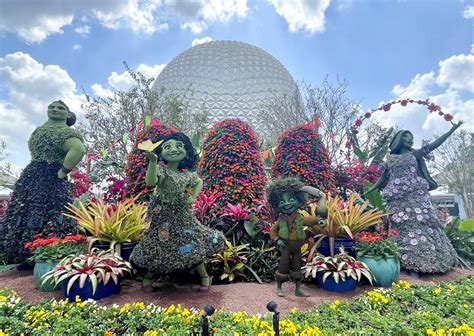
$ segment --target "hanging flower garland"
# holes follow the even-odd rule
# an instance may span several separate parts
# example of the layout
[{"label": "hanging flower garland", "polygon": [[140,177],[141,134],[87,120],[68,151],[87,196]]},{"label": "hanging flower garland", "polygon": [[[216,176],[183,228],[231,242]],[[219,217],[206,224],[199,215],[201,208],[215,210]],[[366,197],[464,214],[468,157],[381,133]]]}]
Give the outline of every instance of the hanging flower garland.
[{"label": "hanging flower garland", "polygon": [[[359,128],[363,123],[366,120],[372,117],[375,112],[380,111],[388,112],[393,105],[399,104],[404,107],[405,107],[409,104],[425,105],[429,112],[433,113],[437,112],[440,116],[443,116],[446,121],[450,122],[453,120],[453,116],[451,114],[443,112],[440,106],[434,103],[429,101],[429,99],[423,100],[419,100],[408,98],[389,102],[375,109],[372,109],[366,112],[362,115],[357,118],[354,123],[351,127],[350,132],[357,134]],[[346,158],[350,158],[350,149],[352,145],[351,137],[349,135],[345,146],[347,149]]]}]

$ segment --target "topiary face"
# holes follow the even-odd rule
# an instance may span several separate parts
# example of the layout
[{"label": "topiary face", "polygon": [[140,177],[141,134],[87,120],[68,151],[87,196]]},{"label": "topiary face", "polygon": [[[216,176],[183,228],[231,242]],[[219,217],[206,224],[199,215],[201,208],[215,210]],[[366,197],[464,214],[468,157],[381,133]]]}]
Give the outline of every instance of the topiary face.
[{"label": "topiary face", "polygon": [[302,205],[297,197],[294,193],[288,192],[284,192],[281,196],[281,197],[278,203],[278,211],[287,215],[289,215],[297,211]]},{"label": "topiary face", "polygon": [[186,156],[186,152],[184,143],[180,141],[172,139],[171,139],[167,141],[162,145],[161,156],[164,161],[173,163],[174,162],[181,162]]},{"label": "topiary face", "polygon": [[69,115],[69,110],[67,106],[63,103],[59,101],[55,101],[48,106],[47,114],[49,119],[54,120],[62,121],[66,121]]},{"label": "topiary face", "polygon": [[286,178],[284,179],[274,179],[267,189],[267,198],[270,205],[273,209],[279,213],[290,214],[294,212],[305,205],[307,200],[306,193],[300,190],[305,185],[296,178]]}]

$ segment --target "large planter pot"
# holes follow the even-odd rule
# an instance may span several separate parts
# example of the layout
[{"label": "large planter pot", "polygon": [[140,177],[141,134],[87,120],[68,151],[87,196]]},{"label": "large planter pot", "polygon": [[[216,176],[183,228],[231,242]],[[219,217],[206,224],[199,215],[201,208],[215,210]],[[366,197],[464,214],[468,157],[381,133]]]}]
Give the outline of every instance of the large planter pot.
[{"label": "large planter pot", "polygon": [[92,285],[88,278],[85,283],[83,288],[79,288],[79,279],[76,280],[70,289],[69,294],[67,294],[67,285],[69,278],[62,282],[63,295],[68,298],[71,303],[75,301],[76,296],[79,296],[82,301],[89,299],[99,300],[117,293],[120,291],[120,281],[117,285],[111,278],[105,286],[102,282],[98,283],[95,293],[93,295],[92,292],[93,292]]},{"label": "large planter pot", "polygon": [[[120,246],[120,256],[127,261],[129,261],[130,256],[134,248],[137,244],[137,242],[132,242],[128,243],[121,243]],[[93,247],[97,248],[101,250],[109,250],[110,248],[110,244],[108,243],[98,242],[93,244]]]},{"label": "large planter pot", "polygon": [[[344,237],[336,237],[335,239],[334,254],[338,254],[339,252],[339,246],[343,246],[345,251],[351,256],[355,257],[356,256],[355,247],[355,240],[353,239],[348,238]],[[325,256],[330,256],[330,247],[329,238],[327,237],[321,241],[320,245],[317,250],[322,254]]]},{"label": "large planter pot", "polygon": [[330,275],[323,283],[323,275],[322,273],[318,273],[316,279],[321,288],[322,288],[328,291],[335,292],[344,292],[351,291],[355,289],[357,285],[357,281],[355,280],[351,277],[346,277],[344,281],[343,282],[340,278],[338,283],[335,282],[334,278]]},{"label": "large planter pot", "polygon": [[46,262],[36,262],[33,271],[36,288],[37,288],[42,291],[47,292],[58,290],[61,288],[59,284],[55,286],[54,280],[52,279],[46,283],[42,284],[41,283],[41,277],[46,273],[52,270],[58,263],[57,261],[52,263]]},{"label": "large planter pot", "polygon": [[131,253],[137,244],[137,242],[132,242],[130,243],[125,243],[121,244],[121,257],[127,261],[129,261]]},{"label": "large planter pot", "polygon": [[358,255],[357,260],[364,262],[368,266],[370,270],[374,275],[375,279],[373,281],[374,286],[381,287],[391,287],[393,282],[397,281],[400,273],[400,263],[398,259],[394,256],[390,256],[385,259],[379,256],[362,256]]}]

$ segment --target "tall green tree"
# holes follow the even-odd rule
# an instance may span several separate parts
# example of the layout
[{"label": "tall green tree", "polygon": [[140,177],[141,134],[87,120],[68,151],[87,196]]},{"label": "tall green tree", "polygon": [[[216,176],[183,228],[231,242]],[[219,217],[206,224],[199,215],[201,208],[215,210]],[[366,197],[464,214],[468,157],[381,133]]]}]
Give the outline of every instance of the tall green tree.
[{"label": "tall green tree", "polygon": [[464,204],[468,218],[474,217],[474,132],[470,132],[464,130],[455,133],[450,137],[434,152],[435,160],[431,165],[437,171],[436,179],[442,184],[447,185],[450,191],[460,196]]}]

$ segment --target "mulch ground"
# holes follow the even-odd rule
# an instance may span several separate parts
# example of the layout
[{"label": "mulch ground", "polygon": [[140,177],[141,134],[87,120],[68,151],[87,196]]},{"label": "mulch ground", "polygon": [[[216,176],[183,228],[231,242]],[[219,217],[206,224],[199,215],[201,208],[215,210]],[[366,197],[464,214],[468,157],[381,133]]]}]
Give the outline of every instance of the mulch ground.
[{"label": "mulch ground", "polygon": [[[200,309],[209,304],[213,305],[217,309],[228,311],[245,311],[250,314],[267,313],[266,304],[272,300],[276,302],[281,312],[285,313],[295,307],[299,310],[311,309],[324,302],[330,302],[337,299],[351,299],[374,288],[370,286],[358,286],[356,290],[348,293],[334,293],[326,291],[312,284],[303,285],[304,290],[312,296],[306,298],[296,297],[294,293],[294,283],[285,283],[283,286],[286,296],[282,298],[275,295],[275,283],[260,284],[256,283],[243,282],[226,285],[213,285],[209,293],[197,293],[198,284],[179,285],[167,283],[158,283],[155,291],[150,294],[146,294],[141,291],[139,282],[129,279],[122,282],[122,288],[120,293],[99,301],[104,305],[117,304],[121,305],[132,302],[142,301],[146,304],[151,303],[161,306],[167,306],[173,304],[189,308],[194,307]],[[61,291],[51,292],[42,292],[35,288],[32,271],[18,271],[14,269],[0,274],[0,287],[13,290],[26,300],[30,302],[36,302],[46,299],[55,298],[60,300],[63,296]],[[452,280],[461,276],[474,275],[474,271],[457,268],[445,274],[422,276],[419,280],[403,272],[399,279],[418,284],[435,284],[440,282]]]}]

